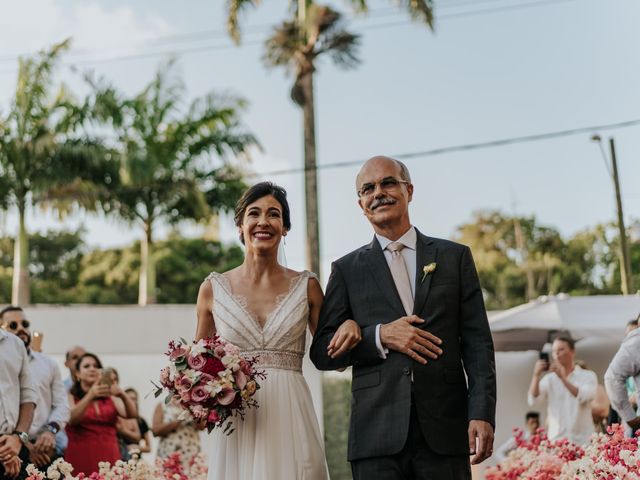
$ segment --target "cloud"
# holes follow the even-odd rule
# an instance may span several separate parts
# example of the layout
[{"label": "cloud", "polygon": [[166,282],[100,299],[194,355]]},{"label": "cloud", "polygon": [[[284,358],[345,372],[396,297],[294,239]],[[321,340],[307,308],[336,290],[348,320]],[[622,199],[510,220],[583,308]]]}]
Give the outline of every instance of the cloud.
[{"label": "cloud", "polygon": [[60,0],[22,0],[6,5],[0,18],[0,54],[4,60],[12,56],[31,53],[69,37],[73,37],[73,49],[68,56],[78,60],[90,55],[92,59],[109,57],[115,55],[126,55],[138,52],[144,44],[159,36],[170,34],[173,30],[165,19],[145,12],[144,16],[139,15],[129,6],[108,7],[97,1],[70,2],[66,5]]}]

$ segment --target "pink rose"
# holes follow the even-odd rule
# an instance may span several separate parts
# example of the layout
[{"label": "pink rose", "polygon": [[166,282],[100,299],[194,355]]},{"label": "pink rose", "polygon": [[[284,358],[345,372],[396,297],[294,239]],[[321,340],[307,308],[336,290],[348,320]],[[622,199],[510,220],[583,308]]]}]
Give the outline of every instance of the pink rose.
[{"label": "pink rose", "polygon": [[240,390],[244,389],[246,385],[248,380],[247,377],[242,370],[239,370],[234,373],[235,380],[237,385]]},{"label": "pink rose", "polygon": [[175,361],[182,357],[186,356],[187,350],[182,346],[179,347],[171,351],[169,357],[171,361]]},{"label": "pink rose", "polygon": [[199,383],[205,385],[217,379],[211,375],[207,373],[202,372],[199,379]]},{"label": "pink rose", "polygon": [[230,343],[227,343],[224,347],[224,349],[227,355],[237,355],[240,353],[240,349],[236,346]]},{"label": "pink rose", "polygon": [[208,416],[207,421],[210,423],[215,423],[219,421],[220,417],[217,411],[215,410],[211,410]]},{"label": "pink rose", "polygon": [[191,398],[194,402],[199,403],[201,403],[208,398],[209,398],[209,394],[203,386],[198,385],[194,387],[191,391]]},{"label": "pink rose", "polygon": [[228,405],[232,403],[235,398],[236,394],[236,393],[233,389],[229,388],[224,388],[222,391],[217,394],[217,399],[219,404],[224,405]]},{"label": "pink rose", "polygon": [[185,403],[189,403],[191,400],[191,396],[189,391],[187,390],[183,391],[182,391],[179,393],[181,401]]},{"label": "pink rose", "polygon": [[225,356],[226,352],[224,347],[222,346],[218,346],[214,348],[214,353],[217,358],[221,358]]},{"label": "pink rose", "polygon": [[187,358],[187,362],[190,368],[197,370],[201,370],[205,365],[206,363],[206,359],[201,355],[194,356],[190,355]]},{"label": "pink rose", "polygon": [[190,390],[193,386],[193,383],[188,377],[184,376],[179,379],[178,384],[178,389],[182,391],[186,391]]}]

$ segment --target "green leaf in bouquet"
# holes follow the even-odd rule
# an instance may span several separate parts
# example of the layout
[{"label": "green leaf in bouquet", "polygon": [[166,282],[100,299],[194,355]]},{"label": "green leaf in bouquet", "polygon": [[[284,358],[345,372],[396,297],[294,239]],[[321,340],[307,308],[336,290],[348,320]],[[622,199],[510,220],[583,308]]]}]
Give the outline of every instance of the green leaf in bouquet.
[{"label": "green leaf in bouquet", "polygon": [[183,345],[187,345],[189,343],[182,337],[180,337],[180,340]]},{"label": "green leaf in bouquet", "polygon": [[167,405],[170,403],[172,396],[173,395],[169,394],[165,397],[164,402],[164,404]]}]

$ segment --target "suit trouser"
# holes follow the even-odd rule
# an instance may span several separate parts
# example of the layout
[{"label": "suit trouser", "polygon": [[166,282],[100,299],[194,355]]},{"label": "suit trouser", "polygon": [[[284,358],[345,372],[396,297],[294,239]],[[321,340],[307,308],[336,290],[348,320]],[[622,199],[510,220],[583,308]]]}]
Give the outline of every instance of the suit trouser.
[{"label": "suit trouser", "polygon": [[415,407],[412,402],[409,429],[405,445],[401,451],[394,455],[362,459],[351,462],[353,476],[354,480],[471,480],[470,460],[468,455],[456,456],[441,455],[433,451],[426,442],[419,424]]},{"label": "suit trouser", "polygon": [[13,478],[6,475],[4,468],[0,462],[0,480],[23,480],[27,478],[27,474],[26,469],[29,463],[29,455],[28,451],[26,447],[22,446],[18,456],[21,458],[22,462],[21,470],[18,476]]}]

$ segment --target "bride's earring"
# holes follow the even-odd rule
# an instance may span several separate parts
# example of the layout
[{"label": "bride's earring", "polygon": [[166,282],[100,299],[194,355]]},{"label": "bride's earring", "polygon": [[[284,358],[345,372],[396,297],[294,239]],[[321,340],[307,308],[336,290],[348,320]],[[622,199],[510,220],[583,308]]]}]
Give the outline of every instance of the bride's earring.
[{"label": "bride's earring", "polygon": [[287,232],[283,233],[283,242],[285,246],[286,244],[286,233]]}]

